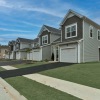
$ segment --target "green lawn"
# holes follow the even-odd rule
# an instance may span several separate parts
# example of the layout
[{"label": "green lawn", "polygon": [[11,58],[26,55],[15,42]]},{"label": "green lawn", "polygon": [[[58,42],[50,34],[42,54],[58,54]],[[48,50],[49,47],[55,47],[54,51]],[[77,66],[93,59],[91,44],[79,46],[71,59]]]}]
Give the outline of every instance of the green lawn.
[{"label": "green lawn", "polygon": [[[93,87],[98,88],[100,89],[100,62],[95,62],[91,63],[77,64],[70,65],[72,66],[67,66],[63,67],[63,66],[59,68],[49,70],[40,72],[40,74],[41,74],[57,78],[64,80],[65,80],[81,84]],[[49,62],[36,62],[33,64],[23,64],[17,65],[14,67],[21,68],[35,66],[43,64],[47,64]]]},{"label": "green lawn", "polygon": [[81,100],[75,97],[60,91],[52,88],[48,86],[46,86],[44,85],[31,80],[23,77],[21,76],[19,77],[17,77],[5,79],[9,84],[10,84],[23,95],[29,100]]},{"label": "green lawn", "polygon": [[0,68],[0,71],[3,71],[6,70],[1,67]]},{"label": "green lawn", "polygon": [[93,87],[98,88],[100,89],[100,64],[99,62],[95,63],[97,62],[93,63],[89,63],[81,64],[76,64],[69,66],[58,68],[45,71],[39,73],[41,74],[57,78],[73,82],[89,86]]},{"label": "green lawn", "polygon": [[17,68],[22,68],[29,67],[36,66],[44,64],[47,64],[51,62],[34,62],[29,64],[27,63],[20,64],[16,65],[12,65]]},{"label": "green lawn", "polygon": [[11,61],[16,61],[12,59],[0,59],[0,62],[4,62]]}]

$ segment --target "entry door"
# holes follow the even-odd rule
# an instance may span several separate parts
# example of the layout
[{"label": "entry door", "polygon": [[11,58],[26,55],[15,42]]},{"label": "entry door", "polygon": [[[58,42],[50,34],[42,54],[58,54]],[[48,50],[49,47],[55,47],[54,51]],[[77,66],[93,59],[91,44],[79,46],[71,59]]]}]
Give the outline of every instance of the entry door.
[{"label": "entry door", "polygon": [[56,47],[56,61],[58,61],[59,57],[59,53],[58,55],[59,51],[58,53],[58,47]]}]

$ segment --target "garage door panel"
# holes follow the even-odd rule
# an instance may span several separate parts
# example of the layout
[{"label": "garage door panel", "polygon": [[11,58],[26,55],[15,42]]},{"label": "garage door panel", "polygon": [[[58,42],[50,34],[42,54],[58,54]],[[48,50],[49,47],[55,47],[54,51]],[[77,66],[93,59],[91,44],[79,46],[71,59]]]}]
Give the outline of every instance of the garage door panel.
[{"label": "garage door panel", "polygon": [[41,51],[39,50],[35,50],[37,51],[33,51],[33,60],[38,61],[42,60],[41,57]]},{"label": "garage door panel", "polygon": [[77,49],[75,48],[68,48],[66,49],[61,49],[61,62],[66,62],[77,63]]}]

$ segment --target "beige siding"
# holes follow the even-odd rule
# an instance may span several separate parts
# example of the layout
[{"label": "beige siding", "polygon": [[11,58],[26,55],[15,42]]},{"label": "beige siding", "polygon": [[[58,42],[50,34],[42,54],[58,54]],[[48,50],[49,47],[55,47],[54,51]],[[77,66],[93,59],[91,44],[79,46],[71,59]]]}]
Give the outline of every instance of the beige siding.
[{"label": "beige siding", "polygon": [[83,55],[84,53],[83,58],[84,63],[85,62],[98,61],[99,59],[99,51],[98,47],[100,46],[100,41],[97,40],[97,30],[93,25],[93,38],[90,38],[89,35],[89,29],[90,25],[88,23],[84,22],[84,34],[83,35],[84,39],[83,37],[84,41],[83,46],[84,48]]}]

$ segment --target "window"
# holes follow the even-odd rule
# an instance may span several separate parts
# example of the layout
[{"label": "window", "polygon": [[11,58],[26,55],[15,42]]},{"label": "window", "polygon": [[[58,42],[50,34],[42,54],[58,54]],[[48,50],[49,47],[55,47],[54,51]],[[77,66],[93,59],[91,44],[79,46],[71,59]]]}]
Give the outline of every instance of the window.
[{"label": "window", "polygon": [[97,31],[98,40],[100,40],[100,30]]},{"label": "window", "polygon": [[46,35],[42,37],[42,44],[44,45],[48,43],[48,36]]},{"label": "window", "polygon": [[77,35],[77,24],[75,24],[65,27],[65,38],[67,38],[76,37]]},{"label": "window", "polygon": [[93,28],[94,27],[90,26],[89,33],[90,38],[94,37],[93,36]]}]

